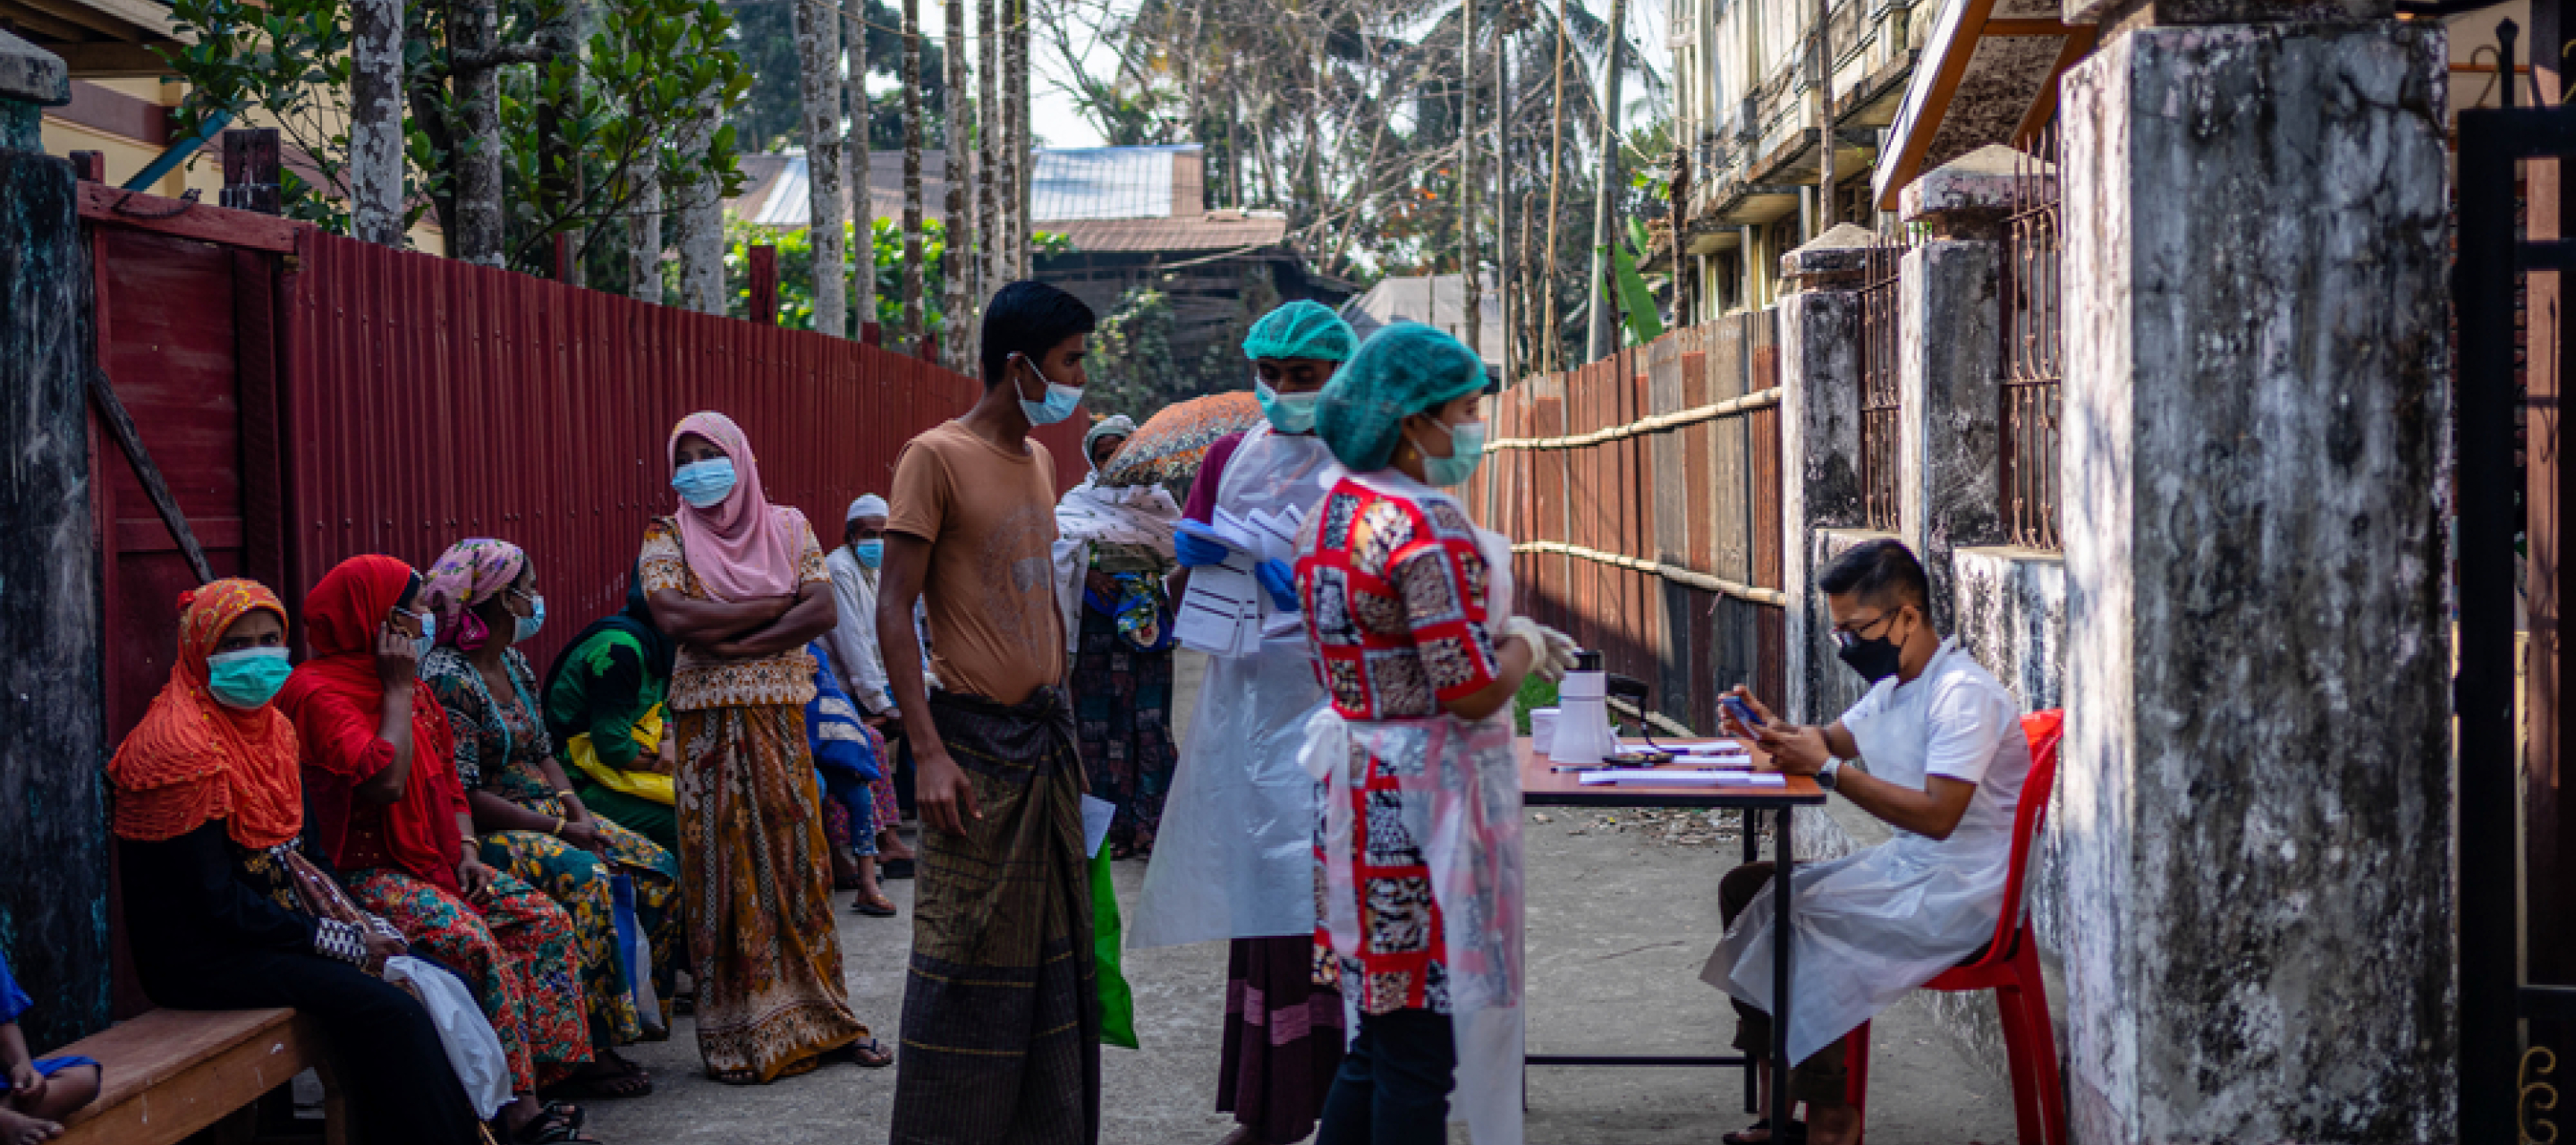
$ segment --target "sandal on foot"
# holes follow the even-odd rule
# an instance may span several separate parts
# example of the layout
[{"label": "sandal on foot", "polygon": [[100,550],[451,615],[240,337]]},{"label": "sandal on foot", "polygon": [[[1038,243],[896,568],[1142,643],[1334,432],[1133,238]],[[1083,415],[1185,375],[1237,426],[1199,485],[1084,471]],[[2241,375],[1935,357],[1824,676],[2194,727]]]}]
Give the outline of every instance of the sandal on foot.
[{"label": "sandal on foot", "polygon": [[[1803,1121],[1790,1120],[1780,1132],[1773,1134],[1770,1120],[1766,1118],[1757,1121],[1743,1130],[1724,1133],[1720,1140],[1727,1145],[1803,1145],[1806,1139],[1806,1125]],[[1747,1136],[1756,1132],[1763,1136]]]},{"label": "sandal on foot", "polygon": [[540,1113],[522,1125],[516,1132],[509,1135],[513,1145],[600,1145],[595,1140],[582,1135],[578,1108],[550,1101]]},{"label": "sandal on foot", "polygon": [[844,1049],[854,1064],[863,1068],[878,1069],[892,1065],[895,1059],[893,1053],[876,1038],[866,1037],[851,1043]]},{"label": "sandal on foot", "polygon": [[853,912],[867,917],[886,918],[896,917],[899,908],[889,899],[881,898],[872,901],[865,898],[854,899]]},{"label": "sandal on foot", "polygon": [[[630,1062],[621,1068],[613,1067],[589,1074],[577,1074],[547,1089],[548,1094],[590,1100],[617,1100],[644,1097],[654,1092],[654,1082],[648,1072]],[[567,1107],[575,1110],[578,1119],[578,1107]]]}]

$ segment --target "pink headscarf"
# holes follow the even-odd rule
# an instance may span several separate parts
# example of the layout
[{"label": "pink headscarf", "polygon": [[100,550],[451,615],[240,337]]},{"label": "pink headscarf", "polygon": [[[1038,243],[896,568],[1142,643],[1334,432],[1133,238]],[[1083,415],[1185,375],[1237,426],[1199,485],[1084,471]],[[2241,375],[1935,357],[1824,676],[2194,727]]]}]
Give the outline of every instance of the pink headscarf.
[{"label": "pink headscarf", "polygon": [[722,600],[735,601],[790,594],[796,589],[802,518],[795,510],[774,508],[765,500],[754,455],[741,430],[723,413],[703,411],[684,417],[671,433],[665,459],[674,459],[681,436],[694,433],[712,442],[732,460],[737,481],[724,500],[711,508],[699,509],[681,501],[676,514],[686,561],[707,591]]},{"label": "pink headscarf", "polygon": [[440,615],[437,640],[468,652],[480,649],[489,638],[489,629],[474,610],[517,583],[528,564],[524,552],[513,543],[491,539],[469,539],[452,546],[433,565],[423,582],[423,600]]}]

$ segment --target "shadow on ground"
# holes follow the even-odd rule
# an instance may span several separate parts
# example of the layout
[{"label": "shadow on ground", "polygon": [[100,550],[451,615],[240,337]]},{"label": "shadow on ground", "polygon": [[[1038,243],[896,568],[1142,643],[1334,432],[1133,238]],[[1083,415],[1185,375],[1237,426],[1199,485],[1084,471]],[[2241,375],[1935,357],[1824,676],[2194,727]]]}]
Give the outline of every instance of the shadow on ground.
[{"label": "shadow on ground", "polygon": [[[1528,824],[1530,1048],[1541,1052],[1726,1053],[1733,1020],[1724,996],[1696,979],[1719,934],[1715,884],[1738,854],[1731,826],[1684,815],[1599,814],[1561,810],[1533,814]],[[691,1024],[682,1018],[673,1040],[627,1051],[654,1072],[660,1091],[639,1100],[591,1103],[591,1133],[610,1145],[722,1141],[732,1145],[873,1145],[886,1140],[895,1073],[840,1065],[765,1087],[724,1087],[700,1073]],[[1232,1126],[1213,1110],[1226,954],[1221,943],[1126,953],[1126,975],[1135,989],[1141,1050],[1103,1049],[1103,1145],[1214,1145]],[[1528,1076],[1531,1145],[1699,1145],[1747,1122],[1739,1073],[1719,1070],[1547,1068]],[[1875,1145],[1960,1145],[2013,1139],[2009,1092],[1966,1065],[1918,1007],[1894,1008],[1877,1023],[1868,1139]],[[848,914],[848,895],[839,895],[846,974],[858,1013],[891,1045],[897,1040],[913,884],[898,880],[887,889],[904,911],[894,920]],[[1132,910],[1145,865],[1117,864],[1121,903]],[[1180,724],[1200,677],[1195,655],[1184,654]]]}]

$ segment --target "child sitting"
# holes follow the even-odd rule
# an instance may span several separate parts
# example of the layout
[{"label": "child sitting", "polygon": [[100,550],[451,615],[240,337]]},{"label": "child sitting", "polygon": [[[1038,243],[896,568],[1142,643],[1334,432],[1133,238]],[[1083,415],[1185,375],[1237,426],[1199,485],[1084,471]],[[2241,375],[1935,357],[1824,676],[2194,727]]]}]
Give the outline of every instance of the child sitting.
[{"label": "child sitting", "polygon": [[0,1076],[0,1145],[32,1145],[63,1135],[62,1119],[93,1101],[100,1091],[101,1067],[95,1060],[78,1056],[62,1056],[32,1061],[17,1020],[33,1003],[11,976],[4,956],[0,956],[0,1068],[5,1068],[5,1076]]}]

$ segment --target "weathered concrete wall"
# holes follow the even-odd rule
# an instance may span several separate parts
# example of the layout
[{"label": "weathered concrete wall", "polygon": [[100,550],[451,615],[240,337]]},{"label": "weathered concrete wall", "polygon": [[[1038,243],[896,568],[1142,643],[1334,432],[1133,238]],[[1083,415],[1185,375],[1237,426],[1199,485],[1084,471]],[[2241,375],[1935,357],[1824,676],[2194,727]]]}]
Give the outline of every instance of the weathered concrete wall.
[{"label": "weathered concrete wall", "polygon": [[2064,560],[2060,554],[2010,547],[1967,547],[1952,553],[1953,623],[1943,630],[1957,638],[1962,646],[2019,698],[2026,712],[2063,706],[2066,587]]},{"label": "weathered concrete wall", "polygon": [[2441,538],[2432,496],[2445,344],[2446,180],[2438,29],[2376,25],[2144,28],[2117,35],[2063,80],[2068,365],[2064,399],[2068,737],[2053,830],[2066,875],[2070,1111],[2078,1140],[2098,1145],[2202,1141],[2419,1142],[2451,1139],[2455,1043]]},{"label": "weathered concrete wall", "polygon": [[1951,553],[1959,547],[2005,540],[1999,509],[1999,244],[1985,241],[1935,240],[1905,252],[1899,283],[1899,514],[1902,536],[1926,565],[1934,624],[1945,633],[1954,631]]},{"label": "weathered concrete wall", "polygon": [[39,1052],[105,1027],[109,1008],[103,721],[99,586],[90,488],[84,377],[92,354],[89,263],[80,244],[74,179],[68,163],[23,151],[0,151],[0,442],[9,443],[0,467],[0,633],[0,949],[36,1004],[20,1023]]},{"label": "weathered concrete wall", "polygon": [[[1782,711],[1795,721],[1816,719],[1814,642],[1825,632],[1811,621],[1813,539],[1818,529],[1857,524],[1862,518],[1859,415],[1860,299],[1850,291],[1807,291],[1784,297],[1779,307],[1783,508],[1785,530],[1784,589],[1790,599],[1786,642],[1788,691]],[[1825,664],[1833,665],[1828,647]]]}]

